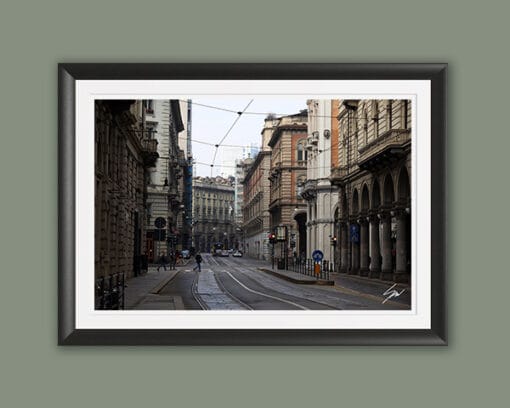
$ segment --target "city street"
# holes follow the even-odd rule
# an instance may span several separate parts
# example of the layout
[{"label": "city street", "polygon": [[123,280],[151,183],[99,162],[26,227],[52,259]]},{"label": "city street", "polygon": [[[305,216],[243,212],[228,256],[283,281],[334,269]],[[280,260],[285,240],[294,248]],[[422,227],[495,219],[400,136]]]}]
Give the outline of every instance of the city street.
[{"label": "city street", "polygon": [[[149,290],[147,294],[138,293],[141,299],[130,308],[148,310],[152,304],[158,309],[197,310],[392,310],[402,310],[409,309],[410,296],[408,288],[401,286],[394,288],[402,296],[396,296],[389,300],[385,292],[392,287],[393,283],[369,281],[341,274],[331,274],[335,284],[330,286],[314,284],[313,278],[291,272],[274,270],[273,274],[263,272],[272,270],[270,262],[255,260],[247,258],[219,257],[203,254],[202,272],[194,271],[195,262],[191,261],[185,266],[178,267],[176,271],[164,272],[149,271],[149,277],[154,279],[155,289]],[[127,285],[132,291],[137,284],[137,279],[146,279],[142,277],[130,280]],[[287,280],[292,274],[292,281]]]},{"label": "city street", "polygon": [[[96,126],[96,172],[97,184],[95,201],[97,249],[95,304],[97,309],[190,310],[355,310],[409,309],[411,304],[412,218],[411,193],[411,100],[296,99],[287,101],[253,98],[245,100],[199,99],[159,99],[98,101],[95,106]],[[155,271],[154,266],[187,260],[174,271]],[[202,272],[193,271],[195,253],[203,253]]]}]

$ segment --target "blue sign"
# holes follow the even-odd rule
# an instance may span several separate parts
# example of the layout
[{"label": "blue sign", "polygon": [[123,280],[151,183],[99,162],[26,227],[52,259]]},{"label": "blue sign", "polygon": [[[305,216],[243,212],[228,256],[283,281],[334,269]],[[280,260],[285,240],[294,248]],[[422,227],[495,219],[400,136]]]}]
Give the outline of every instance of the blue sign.
[{"label": "blue sign", "polygon": [[312,258],[313,258],[315,262],[319,262],[322,261],[323,257],[323,252],[319,250],[314,250],[312,254]]},{"label": "blue sign", "polygon": [[359,228],[358,224],[351,224],[350,227],[350,238],[351,242],[355,243],[359,243]]},{"label": "blue sign", "polygon": [[161,217],[157,217],[155,220],[155,226],[160,229],[161,229],[165,228],[166,224],[166,222],[165,218]]}]

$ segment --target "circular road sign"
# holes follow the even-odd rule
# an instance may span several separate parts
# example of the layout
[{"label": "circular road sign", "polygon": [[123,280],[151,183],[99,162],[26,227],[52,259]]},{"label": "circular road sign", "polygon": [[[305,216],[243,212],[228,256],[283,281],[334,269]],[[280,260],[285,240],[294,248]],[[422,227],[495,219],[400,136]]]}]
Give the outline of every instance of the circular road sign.
[{"label": "circular road sign", "polygon": [[322,261],[323,257],[323,252],[319,250],[314,250],[312,254],[312,259],[313,257],[314,261],[318,262]]},{"label": "circular road sign", "polygon": [[155,220],[155,226],[160,229],[164,228],[166,226],[166,222],[165,218],[161,217],[157,217]]}]

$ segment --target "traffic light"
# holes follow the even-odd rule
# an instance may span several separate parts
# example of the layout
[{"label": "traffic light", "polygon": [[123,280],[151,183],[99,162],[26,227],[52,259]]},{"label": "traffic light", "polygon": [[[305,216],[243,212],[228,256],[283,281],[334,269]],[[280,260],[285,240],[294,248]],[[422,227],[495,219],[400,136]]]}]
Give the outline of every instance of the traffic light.
[{"label": "traffic light", "polygon": [[276,235],[274,233],[270,233],[269,236],[269,241],[272,245],[273,244],[276,242]]},{"label": "traffic light", "polygon": [[332,236],[331,239],[331,244],[332,246],[336,246],[337,244],[337,238],[336,236]]}]

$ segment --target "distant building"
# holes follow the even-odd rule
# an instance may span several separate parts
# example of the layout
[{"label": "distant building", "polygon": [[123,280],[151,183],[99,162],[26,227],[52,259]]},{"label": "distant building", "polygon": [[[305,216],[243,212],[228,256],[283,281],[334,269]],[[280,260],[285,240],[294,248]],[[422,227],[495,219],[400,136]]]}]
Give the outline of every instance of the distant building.
[{"label": "distant building", "polygon": [[245,172],[243,184],[244,192],[244,201],[243,212],[244,250],[247,255],[254,258],[269,260],[271,255],[268,239],[270,231],[269,205],[270,195],[269,191],[270,183],[268,178],[271,158],[271,153],[268,149],[259,152],[255,159],[244,159],[244,172]]},{"label": "distant building", "polygon": [[235,232],[234,201],[235,195],[234,178],[223,178],[218,176],[216,177],[193,177],[193,246],[200,251],[205,252],[211,252],[214,244],[218,243],[222,244],[225,248],[234,248],[236,239]]},{"label": "distant building", "polygon": [[245,251],[244,246],[243,214],[244,202],[244,185],[243,185],[246,167],[254,160],[252,159],[235,159],[235,181],[234,185],[235,191],[235,200],[234,198],[235,205],[234,209],[236,241],[234,247],[244,252]]},{"label": "distant building", "polygon": [[254,159],[256,157],[260,150],[260,147],[257,145],[253,143],[251,145],[243,148],[243,159],[250,158]]},{"label": "distant building", "polygon": [[272,119],[271,129],[266,129],[265,137],[270,137],[267,143],[272,150],[269,178],[270,182],[270,200],[269,204],[270,220],[270,225],[273,230],[278,226],[285,227],[287,234],[285,243],[277,246],[276,257],[292,256],[294,251],[298,254],[306,252],[306,201],[298,194],[301,185],[306,181],[306,163],[305,151],[307,136],[307,109],[296,114]]}]

